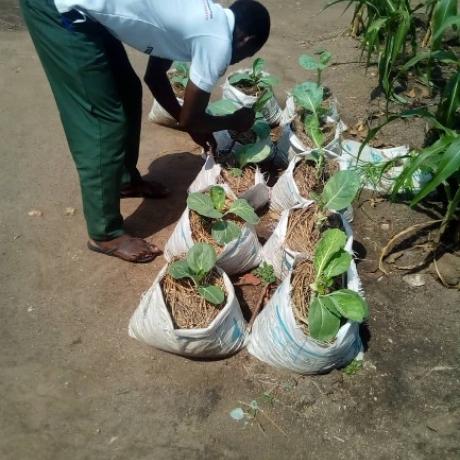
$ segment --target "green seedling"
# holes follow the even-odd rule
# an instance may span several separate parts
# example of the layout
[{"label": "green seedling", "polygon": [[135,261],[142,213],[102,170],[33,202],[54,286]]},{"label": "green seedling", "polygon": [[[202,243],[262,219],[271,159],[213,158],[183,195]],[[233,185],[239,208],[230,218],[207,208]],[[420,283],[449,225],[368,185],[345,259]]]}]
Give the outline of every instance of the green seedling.
[{"label": "green seedling", "polygon": [[357,360],[355,359],[346,366],[343,370],[343,372],[347,375],[351,376],[357,374],[363,367],[363,361],[361,360]]},{"label": "green seedling", "polygon": [[339,330],[342,317],[354,321],[361,322],[368,316],[368,306],[365,300],[356,292],[349,289],[342,289],[331,292],[335,278],[346,272],[352,260],[352,256],[345,250],[346,236],[344,232],[338,229],[327,229],[315,249],[313,262],[315,273],[315,278],[311,286],[312,293],[308,316],[309,332],[311,337],[320,341],[328,341],[336,337]]},{"label": "green seedling", "polygon": [[265,262],[264,262],[251,272],[259,278],[266,284],[272,284],[276,282],[276,277],[274,273],[274,269],[272,265]]},{"label": "green seedling", "polygon": [[335,211],[347,208],[354,200],[361,186],[361,180],[357,171],[351,170],[337,171],[333,176],[329,178],[320,194],[311,193],[311,198],[315,201],[318,211],[318,221],[321,222],[326,218],[326,211]]},{"label": "green seedling", "polygon": [[247,87],[255,87],[258,92],[266,88],[270,88],[279,83],[279,79],[273,76],[269,75],[264,75],[263,71],[265,64],[265,60],[261,58],[257,58],[253,63],[251,71],[241,72],[236,73],[230,76],[228,80],[230,84],[234,86],[239,85]]},{"label": "green seedling", "polygon": [[189,78],[189,72],[190,68],[188,64],[183,62],[175,61],[173,67],[174,67],[174,71],[169,79],[172,83],[177,85],[183,89],[185,89],[187,85]]},{"label": "green seedling", "polygon": [[[256,112],[256,118],[251,130],[256,136],[256,142],[239,146],[234,153],[236,165],[236,167],[230,169],[230,173],[235,177],[241,177],[243,173],[243,168],[251,164],[257,164],[268,158],[271,153],[271,147],[269,141],[270,131],[270,127],[260,112]],[[224,116],[234,113],[237,108],[230,100],[222,99],[208,105],[207,111],[212,115],[217,116]],[[261,95],[260,100],[265,96]]]},{"label": "green seedling", "polygon": [[298,61],[301,67],[302,67],[306,70],[313,71],[317,71],[317,85],[320,86],[321,84],[321,80],[322,72],[327,68],[332,57],[331,53],[327,51],[322,51],[319,55],[318,59],[310,55],[304,54],[300,56]]},{"label": "green seedling", "polygon": [[237,216],[251,225],[255,225],[260,221],[254,210],[245,199],[236,199],[230,205],[226,204],[226,196],[224,188],[220,186],[212,186],[209,192],[204,193],[198,192],[190,193],[187,199],[187,204],[190,209],[198,213],[199,215],[212,221],[211,230],[212,236],[217,243],[222,246],[231,242],[239,237],[241,233],[241,229],[234,221],[225,219],[232,215]]},{"label": "green seedling", "polygon": [[329,111],[322,106],[324,95],[324,89],[316,83],[307,81],[294,87],[292,93],[296,105],[302,108],[304,112],[303,117],[304,129],[306,133],[310,138],[318,149],[322,149],[325,139],[321,128]]},{"label": "green seedling", "polygon": [[209,273],[214,269],[217,257],[215,251],[211,245],[204,243],[197,243],[189,250],[185,259],[174,262],[168,267],[168,273],[175,279],[182,279],[186,278],[191,279],[198,293],[207,301],[215,305],[221,305],[225,299],[225,293],[220,287],[209,284],[205,284],[205,280]]}]

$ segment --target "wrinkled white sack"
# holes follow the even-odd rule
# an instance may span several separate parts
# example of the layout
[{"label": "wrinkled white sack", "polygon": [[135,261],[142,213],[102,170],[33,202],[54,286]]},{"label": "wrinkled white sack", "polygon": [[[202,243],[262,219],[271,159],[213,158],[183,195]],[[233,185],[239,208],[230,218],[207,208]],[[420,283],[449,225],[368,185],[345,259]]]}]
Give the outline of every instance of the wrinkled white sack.
[{"label": "wrinkled white sack", "polygon": [[[157,101],[155,98],[150,112],[148,116],[149,120],[155,123],[160,125],[169,127],[176,128],[178,123]],[[182,106],[184,101],[180,98],[177,98],[178,103]]]},{"label": "wrinkled white sack", "polygon": [[[287,168],[272,188],[270,206],[272,210],[279,212],[283,210],[288,209],[299,204],[307,204],[311,202],[311,200],[304,198],[300,193],[294,179],[294,170],[297,164],[304,158],[311,158],[311,152],[307,152],[295,155],[290,162]],[[353,212],[353,207],[349,206],[346,210],[342,211],[342,213],[348,222],[352,222],[354,217]],[[338,159],[335,153],[331,151],[326,151],[326,159]],[[343,166],[339,160],[339,167]]]},{"label": "wrinkled white sack", "polygon": [[[223,88],[223,99],[227,99],[233,102],[238,108],[247,107],[252,107],[257,100],[257,97],[246,94],[230,84],[227,78],[222,88]],[[267,121],[271,126],[275,126],[280,122],[282,115],[282,111],[274,95],[264,106],[261,111],[262,114]],[[251,72],[251,69],[243,69],[235,72],[232,74],[247,72]],[[264,76],[269,74],[263,71]]]},{"label": "wrinkled white sack", "polygon": [[[261,261],[261,246],[258,240],[254,227],[247,223],[242,226],[240,236],[236,239],[225,245],[217,260],[217,265],[230,275],[245,272],[259,265]],[[189,220],[190,210],[186,208],[176,226],[165,246],[164,252],[164,256],[169,263],[173,258],[185,255],[194,244]]]},{"label": "wrinkled white sack", "polygon": [[[304,145],[291,128],[291,124],[296,115],[294,100],[292,96],[288,96],[286,103],[286,106],[284,110],[281,123],[284,127],[284,136],[287,137],[289,146],[278,150],[276,160],[278,164],[286,166],[292,159],[292,158],[298,154],[311,152],[313,149]],[[341,155],[341,135],[347,128],[345,124],[340,120],[335,103],[332,106],[332,113],[327,116],[327,122],[336,124],[336,128],[334,138],[331,142],[324,147],[324,149],[336,155]]]},{"label": "wrinkled white sack", "polygon": [[231,282],[226,274],[219,270],[223,277],[227,298],[227,302],[215,319],[206,328],[186,329],[175,329],[169,312],[164,299],[160,283],[167,271],[166,265],[158,275],[149,290],[143,294],[139,305],[129,321],[129,335],[138,340],[162,350],[188,357],[203,358],[213,358],[231,355],[244,346],[246,335],[246,323],[243,316]]},{"label": "wrinkled white sack", "polygon": [[262,172],[256,166],[254,185],[242,194],[237,195],[232,191],[230,187],[223,179],[220,175],[222,171],[222,168],[220,164],[215,162],[214,158],[209,154],[202,168],[189,188],[189,192],[201,192],[208,189],[213,185],[226,185],[231,192],[232,198],[241,198],[246,199],[255,210],[260,209],[268,203],[270,198],[270,189],[267,185],[266,180]]},{"label": "wrinkled white sack", "polygon": [[[334,342],[330,344],[321,344],[303,333],[302,328],[297,324],[294,316],[291,298],[291,272],[283,281],[267,304],[254,322],[248,345],[248,352],[260,360],[277,368],[284,369],[302,374],[324,373],[335,368],[343,366],[357,357],[362,349],[362,345],[359,333],[359,323],[348,320],[340,329]],[[353,291],[361,293],[361,283],[353,260],[347,272],[347,287]],[[348,240],[346,248],[350,253],[352,247]]]},{"label": "wrinkled white sack", "polygon": [[[307,259],[312,260],[314,255],[295,251],[286,246],[285,240],[287,234],[289,217],[292,211],[298,209],[305,209],[312,205],[313,201],[297,205],[292,208],[283,211],[276,227],[273,233],[263,246],[261,254],[264,261],[272,265],[276,276],[280,279],[284,279],[293,268],[295,263],[301,260]],[[344,230],[347,235],[347,247],[351,247],[353,240],[353,234],[350,226],[344,217],[339,213],[341,219],[343,224]]]},{"label": "wrinkled white sack", "polygon": [[[401,146],[390,148],[379,149],[366,145],[363,149],[359,157],[358,167],[367,163],[376,164],[382,163],[402,157],[409,153],[409,146]],[[371,190],[375,190],[382,193],[387,193],[391,191],[395,180],[399,177],[403,170],[407,159],[401,159],[402,164],[391,168],[384,173],[379,183],[375,185],[369,182],[365,183],[364,187]],[[340,165],[340,169],[344,170],[356,168],[356,160],[362,143],[353,140],[345,139],[342,142],[342,155],[338,158]],[[430,174],[417,170],[412,176],[412,186],[415,193],[419,191],[432,177]]]}]

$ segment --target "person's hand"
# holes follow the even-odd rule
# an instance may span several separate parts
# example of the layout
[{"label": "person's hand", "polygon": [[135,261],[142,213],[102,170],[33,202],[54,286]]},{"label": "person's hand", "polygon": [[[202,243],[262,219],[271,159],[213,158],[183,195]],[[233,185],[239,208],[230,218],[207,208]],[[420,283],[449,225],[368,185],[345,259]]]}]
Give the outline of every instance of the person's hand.
[{"label": "person's hand", "polygon": [[217,143],[212,133],[203,133],[189,132],[189,134],[195,143],[201,146],[206,154],[212,154],[212,155],[216,154],[217,148]]},{"label": "person's hand", "polygon": [[255,120],[255,113],[253,109],[249,108],[243,107],[232,114],[232,124],[231,129],[235,131],[242,132],[248,131],[253,125]]}]

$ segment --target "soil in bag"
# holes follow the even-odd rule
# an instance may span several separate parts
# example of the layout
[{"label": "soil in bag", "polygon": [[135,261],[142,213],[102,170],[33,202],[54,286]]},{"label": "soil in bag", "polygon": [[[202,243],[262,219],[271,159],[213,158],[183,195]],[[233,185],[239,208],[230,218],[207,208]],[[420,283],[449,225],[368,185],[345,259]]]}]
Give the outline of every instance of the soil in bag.
[{"label": "soil in bag", "polygon": [[[291,128],[296,135],[302,143],[306,148],[312,149],[316,148],[315,143],[305,131],[304,118],[303,112],[298,112],[295,117],[291,124]],[[324,139],[323,145],[328,145],[334,139],[335,135],[336,127],[335,123],[324,122],[320,127],[321,132],[323,133]]]},{"label": "soil in bag", "polygon": [[301,160],[294,169],[293,177],[301,196],[306,199],[310,199],[311,192],[320,193],[322,192],[325,182],[340,168],[337,162],[333,160],[327,160],[325,168],[324,167],[319,175],[316,163],[312,160]]},{"label": "soil in bag", "polygon": [[255,185],[255,169],[251,167],[247,167],[243,168],[241,175],[234,175],[232,172],[232,168],[228,166],[224,166],[221,171],[220,175],[224,183],[227,183],[236,196],[239,196],[248,190]]},{"label": "soil in bag", "polygon": [[257,314],[258,314],[262,311],[263,307],[268,301],[276,290],[280,283],[279,280],[271,284],[266,289],[266,284],[256,276],[249,272],[243,275],[238,275],[231,278],[235,290],[235,294],[239,303],[244,317],[247,322],[250,322],[259,306],[261,304]]},{"label": "soil in bag", "polygon": [[[167,273],[161,282],[161,287],[166,305],[170,314],[175,328],[183,329],[206,328],[214,320],[226,303],[226,297],[221,305],[215,305],[208,302],[200,295],[199,295],[195,286],[191,280],[187,278],[176,280]],[[225,292],[224,282],[222,276],[214,269],[206,278],[203,282],[204,285],[211,284],[219,287]]]},{"label": "soil in bag", "polygon": [[260,209],[257,213],[260,219],[259,223],[256,225],[255,230],[258,237],[259,241],[263,244],[268,240],[273,233],[277,225],[280,218],[280,213],[276,211],[270,209],[270,205],[268,204]]},{"label": "soil in bag", "polygon": [[342,222],[340,216],[335,213],[331,213],[326,211],[325,216],[320,215],[316,205],[314,204],[305,208],[295,209],[290,212],[287,229],[285,243],[286,247],[294,251],[304,253],[313,254],[316,245],[320,239],[323,232],[329,228],[335,228],[342,229]]},{"label": "soil in bag", "polygon": [[[190,225],[192,236],[194,243],[202,242],[210,244],[214,249],[218,257],[222,252],[224,247],[217,244],[217,243],[212,236],[212,225],[213,221],[205,217],[201,216],[194,211],[190,210]],[[241,229],[245,222],[240,218],[233,215],[229,215],[225,216],[225,220],[235,222]]]}]

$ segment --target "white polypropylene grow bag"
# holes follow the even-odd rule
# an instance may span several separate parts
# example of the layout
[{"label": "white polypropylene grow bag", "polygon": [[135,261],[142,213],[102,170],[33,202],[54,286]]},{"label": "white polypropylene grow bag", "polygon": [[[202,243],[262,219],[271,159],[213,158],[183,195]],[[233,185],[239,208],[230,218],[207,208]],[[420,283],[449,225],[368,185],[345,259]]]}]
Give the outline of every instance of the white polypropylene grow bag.
[{"label": "white polypropylene grow bag", "polygon": [[[283,281],[267,304],[254,322],[248,345],[249,353],[260,360],[277,368],[293,371],[302,374],[324,373],[338,367],[344,366],[355,358],[362,349],[362,345],[359,333],[359,324],[348,320],[340,329],[334,342],[329,344],[322,344],[305,335],[302,329],[295,320],[291,298],[291,272]],[[361,283],[353,260],[347,272],[347,288],[360,293],[361,289]],[[351,251],[351,247],[347,241],[347,250]]]},{"label": "white polypropylene grow bag", "polygon": [[[245,272],[259,265],[261,261],[261,247],[253,226],[246,223],[242,226],[240,236],[224,246],[222,252],[218,256],[216,264],[230,275]],[[184,256],[195,243],[192,238],[192,233],[189,220],[190,210],[187,208],[183,213],[167,243],[164,250],[164,256],[168,262],[172,260],[176,257]]]},{"label": "white polypropylene grow bag", "polygon": [[[164,126],[175,128],[178,124],[176,120],[158,103],[156,99],[155,99],[152,106],[151,110],[148,116],[149,120],[157,124]],[[177,98],[178,103],[182,106],[184,101],[180,98]]]},{"label": "white polypropylene grow bag", "polygon": [[[284,279],[290,272],[296,263],[302,260],[308,259],[313,260],[313,254],[309,254],[295,251],[289,248],[285,243],[288,227],[288,223],[291,212],[297,209],[305,209],[312,205],[313,201],[297,205],[290,209],[283,211],[276,227],[274,231],[262,248],[262,259],[273,266],[275,275],[280,279]],[[353,237],[352,230],[345,217],[338,213],[342,221],[343,227],[347,237],[347,248],[351,249],[353,242]]]},{"label": "white polypropylene grow bag", "polygon": [[[201,192],[213,185],[222,185],[226,183],[221,176],[222,168],[220,164],[216,163],[213,157],[209,155],[206,159],[205,163],[193,182],[189,188],[189,192]],[[256,166],[254,185],[242,194],[237,195],[233,192],[228,184],[226,184],[233,195],[235,197],[246,199],[255,210],[260,209],[268,203],[270,198],[270,188],[266,185],[266,180],[262,172]]]},{"label": "white polypropylene grow bag", "polygon": [[[293,207],[300,204],[308,204],[312,201],[303,197],[300,193],[294,178],[294,169],[301,160],[311,158],[311,152],[304,152],[306,153],[294,155],[287,168],[272,188],[271,195],[270,208],[275,211],[279,212]],[[353,209],[351,205],[345,210],[341,212],[349,223],[353,221]],[[329,159],[333,159],[338,160],[338,158],[334,152],[326,151],[326,157]],[[342,168],[342,163],[339,161],[339,167]]]},{"label": "white polypropylene grow bag", "polygon": [[[284,127],[284,135],[288,140],[288,146],[278,150],[276,159],[277,163],[286,166],[297,154],[308,153],[315,149],[305,146],[291,128],[291,124],[296,115],[294,100],[292,96],[288,96],[286,103],[286,106],[281,119],[281,122]],[[340,155],[341,151],[341,135],[346,130],[346,126],[340,119],[335,104],[332,105],[332,113],[326,118],[327,122],[336,124],[334,139],[324,147],[324,149],[337,155]]]},{"label": "white polypropylene grow bag", "polygon": [[[229,83],[228,79],[226,79],[223,88],[223,99],[227,99],[233,102],[238,108],[247,107],[252,107],[257,100],[257,97],[248,95]],[[261,112],[264,117],[271,126],[277,125],[280,121],[283,113],[274,95],[262,108]],[[233,73],[235,74],[253,71],[250,69],[243,69]],[[269,74],[263,71],[263,73],[266,77]]]},{"label": "white polypropylene grow bag", "polygon": [[162,350],[184,356],[198,358],[215,358],[234,354],[244,345],[246,337],[246,323],[243,316],[231,282],[226,274],[219,270],[223,277],[227,298],[226,304],[207,328],[185,329],[175,329],[173,322],[164,299],[160,282],[166,274],[167,265],[160,272],[150,288],[142,297],[138,307],[130,319],[129,328],[129,335],[138,340]]},{"label": "white polypropylene grow bag", "polygon": [[[359,153],[362,143],[352,140],[344,139],[342,142],[342,154],[338,159],[342,170],[359,168],[366,164],[373,164],[378,165],[396,159],[401,158],[401,164],[388,169],[382,176],[378,183],[365,182],[364,187],[368,189],[375,190],[382,193],[387,193],[391,191],[395,181],[401,174],[408,159],[402,158],[409,153],[409,146],[401,146],[390,148],[379,149],[366,145],[363,149],[359,155]],[[417,169],[412,176],[412,191],[416,193],[430,180],[432,176]],[[358,154],[359,158],[357,163]]]}]

